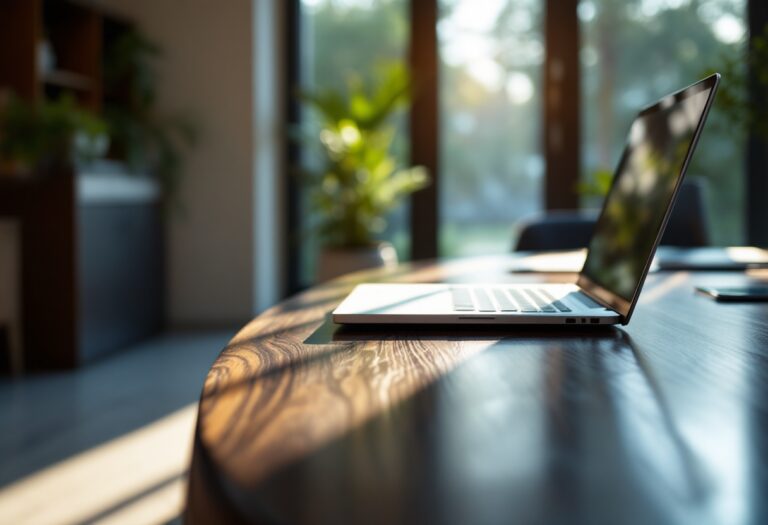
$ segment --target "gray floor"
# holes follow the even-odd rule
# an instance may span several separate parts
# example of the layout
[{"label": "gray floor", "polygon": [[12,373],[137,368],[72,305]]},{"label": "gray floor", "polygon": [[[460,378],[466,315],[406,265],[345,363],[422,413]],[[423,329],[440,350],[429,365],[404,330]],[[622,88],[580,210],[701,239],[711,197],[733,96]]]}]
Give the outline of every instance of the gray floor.
[{"label": "gray floor", "polygon": [[234,334],[235,329],[228,331],[171,333],[154,339],[72,372],[35,375],[20,380],[0,379],[0,495],[6,486],[72,457],[146,426],[196,401],[199,395],[205,375],[216,356]]}]

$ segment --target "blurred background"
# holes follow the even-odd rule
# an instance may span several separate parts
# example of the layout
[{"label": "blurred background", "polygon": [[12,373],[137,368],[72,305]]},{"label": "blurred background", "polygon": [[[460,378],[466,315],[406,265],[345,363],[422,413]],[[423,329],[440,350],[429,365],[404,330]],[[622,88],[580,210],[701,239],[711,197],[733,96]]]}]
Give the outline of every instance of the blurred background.
[{"label": "blurred background", "polygon": [[633,115],[643,106],[716,70],[724,73],[722,89],[688,175],[700,186],[708,245],[768,245],[766,211],[755,196],[764,195],[764,82],[768,75],[767,8],[756,0],[227,0],[0,0],[0,427],[0,513],[14,523],[169,522],[180,516],[197,396],[209,366],[239,327],[280,299],[347,270],[421,259],[503,254],[517,246],[519,222],[551,212],[600,208]]},{"label": "blurred background", "polygon": [[[548,208],[544,196],[548,162],[543,140],[546,51],[545,26],[559,15],[543,0],[503,0],[483,2],[440,0],[437,24],[439,71],[439,136],[438,255],[448,257],[508,252],[515,241],[512,223]],[[561,184],[559,193],[575,193],[574,205],[592,208],[600,206],[600,178],[615,169],[630,122],[639,108],[716,70],[744,69],[738,78],[726,78],[737,91],[745,88],[747,28],[747,0],[581,0],[572,14],[578,27],[576,78],[570,78],[563,88],[574,93],[578,105],[577,186]],[[405,0],[361,1],[301,1],[299,74],[303,83],[324,87],[342,86],[349,71],[366,71],[366,65],[383,57],[408,60],[410,4]],[[744,194],[745,140],[729,124],[726,105],[716,105],[689,175],[705,182],[711,244],[736,245],[746,243]],[[392,219],[384,236],[394,243],[402,257],[408,257],[410,242],[406,212]],[[313,246],[305,246],[300,284],[309,283],[312,276]]]}]

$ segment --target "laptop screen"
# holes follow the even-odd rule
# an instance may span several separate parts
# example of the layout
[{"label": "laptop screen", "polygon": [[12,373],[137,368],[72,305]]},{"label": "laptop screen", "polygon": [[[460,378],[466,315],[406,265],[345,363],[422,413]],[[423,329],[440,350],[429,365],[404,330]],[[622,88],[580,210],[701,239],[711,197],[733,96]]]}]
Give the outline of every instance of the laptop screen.
[{"label": "laptop screen", "polygon": [[647,264],[654,251],[655,245],[684,168],[700,122],[706,113],[709,97],[714,87],[713,83],[704,81],[676,94],[668,96],[640,113],[631,126],[627,143],[616,173],[616,178],[607,197],[600,217],[596,225],[582,273],[596,284],[628,301],[632,301],[642,283]]}]

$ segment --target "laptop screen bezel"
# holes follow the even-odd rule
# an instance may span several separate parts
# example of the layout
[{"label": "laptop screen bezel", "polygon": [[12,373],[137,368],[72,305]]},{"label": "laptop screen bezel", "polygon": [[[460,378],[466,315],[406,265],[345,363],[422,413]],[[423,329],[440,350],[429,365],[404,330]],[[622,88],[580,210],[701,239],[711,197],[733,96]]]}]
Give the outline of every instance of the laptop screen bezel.
[{"label": "laptop screen bezel", "polygon": [[[580,273],[576,284],[588,295],[602,304],[609,307],[621,315],[623,324],[628,324],[638,299],[657,248],[661,240],[675,202],[711,107],[721,78],[720,74],[716,73],[674,93],[668,95],[641,110],[635,119],[651,114],[670,107],[670,100],[675,104],[695,94],[710,89],[709,94],[704,108],[687,151],[668,206],[664,213],[664,217],[658,230],[651,250],[643,267],[642,273],[631,299],[628,300],[591,279],[585,272],[586,262]],[[629,143],[627,141],[614,174],[614,180],[606,197],[599,217],[596,224],[600,224],[606,209],[606,205],[616,187],[617,180],[624,169],[629,151]]]}]

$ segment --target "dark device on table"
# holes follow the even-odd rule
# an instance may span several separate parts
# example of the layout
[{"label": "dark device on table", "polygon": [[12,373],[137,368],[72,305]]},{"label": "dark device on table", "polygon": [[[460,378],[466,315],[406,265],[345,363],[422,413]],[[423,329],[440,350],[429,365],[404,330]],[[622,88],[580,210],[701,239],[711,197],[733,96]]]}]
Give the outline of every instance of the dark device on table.
[{"label": "dark device on table", "polygon": [[768,285],[751,285],[752,286],[720,287],[696,287],[696,290],[713,298],[718,301],[725,302],[768,302]]},{"label": "dark device on table", "polygon": [[515,285],[496,283],[470,285],[426,283],[359,284],[333,312],[333,321],[340,324],[537,324],[625,324],[629,322],[688,165],[712,103],[720,77],[714,74],[641,110],[631,125],[627,142],[588,248],[586,260],[575,284]]}]

